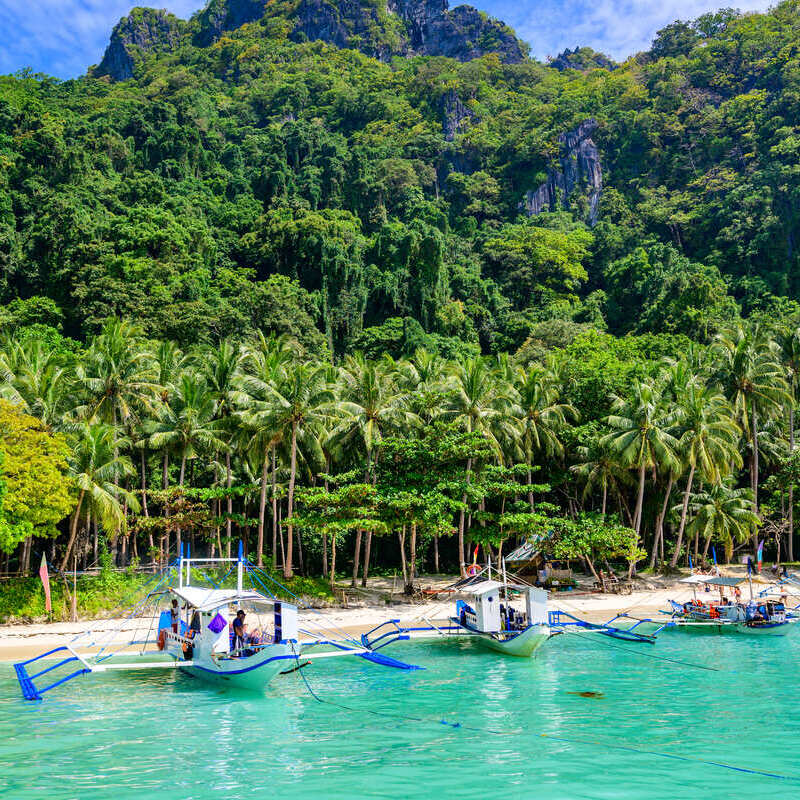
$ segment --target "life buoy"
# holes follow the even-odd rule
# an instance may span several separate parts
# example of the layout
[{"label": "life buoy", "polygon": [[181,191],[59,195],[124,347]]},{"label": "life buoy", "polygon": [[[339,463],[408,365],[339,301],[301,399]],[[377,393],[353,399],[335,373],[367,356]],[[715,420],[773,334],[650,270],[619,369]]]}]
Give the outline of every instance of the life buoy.
[{"label": "life buoy", "polygon": [[166,643],[166,629],[160,629],[158,637],[157,644],[160,651],[164,650]]}]

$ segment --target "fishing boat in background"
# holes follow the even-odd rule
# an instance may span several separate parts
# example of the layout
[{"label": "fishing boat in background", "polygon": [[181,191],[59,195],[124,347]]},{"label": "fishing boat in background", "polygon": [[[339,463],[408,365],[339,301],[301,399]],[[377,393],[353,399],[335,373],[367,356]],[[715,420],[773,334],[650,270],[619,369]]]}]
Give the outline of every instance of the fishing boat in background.
[{"label": "fishing boat in background", "polygon": [[[548,613],[547,591],[530,585],[496,581],[486,577],[482,569],[478,574],[457,582],[452,588],[467,599],[456,599],[454,612],[443,621],[424,617],[425,625],[411,625],[398,619],[386,621],[361,636],[362,645],[376,651],[398,641],[426,639],[454,639],[474,641],[481,646],[502,654],[529,659],[551,636]],[[524,608],[515,608],[512,603],[522,599]]]},{"label": "fishing boat in background", "polygon": [[[671,610],[663,613],[670,614],[676,630],[704,633],[740,633],[750,635],[771,635],[783,636],[792,632],[798,619],[789,615],[783,602],[753,596],[751,575],[746,577],[693,575],[680,581],[693,587],[693,599],[683,603],[670,601]],[[746,581],[750,584],[750,600],[742,603],[738,596],[732,599],[724,594],[726,589],[735,589]],[[707,592],[716,587],[721,595],[718,601],[704,601],[697,596],[697,586],[703,586]]]},{"label": "fishing boat in background", "polygon": [[[238,559],[190,558],[187,552],[156,577],[158,581],[125,617],[128,624],[98,637],[90,630],[61,646],[14,665],[24,699],[39,700],[46,693],[79,676],[112,672],[175,669],[200,679],[241,689],[263,689],[276,675],[296,671],[312,662],[300,660],[313,653],[313,660],[347,656],[359,657],[377,664],[402,669],[422,669],[375,652],[345,632],[334,629],[322,619],[317,625],[299,629],[297,604],[278,599],[264,584],[273,578],[243,557],[241,543]],[[204,573],[207,568],[228,566],[228,572],[217,581]],[[220,586],[235,573],[235,588]],[[198,575],[212,587],[193,584]],[[234,620],[244,613],[241,628]],[[126,637],[121,640],[113,638],[122,632]],[[245,587],[245,576],[252,586]]]}]

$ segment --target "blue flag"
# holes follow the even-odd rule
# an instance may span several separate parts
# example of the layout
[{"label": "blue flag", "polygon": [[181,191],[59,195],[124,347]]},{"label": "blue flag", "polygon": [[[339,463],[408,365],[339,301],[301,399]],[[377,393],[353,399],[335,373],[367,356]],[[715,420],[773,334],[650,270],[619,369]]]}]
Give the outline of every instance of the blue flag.
[{"label": "blue flag", "polygon": [[715,548],[712,544],[712,550],[713,560],[716,567],[717,565],[717,560]]}]

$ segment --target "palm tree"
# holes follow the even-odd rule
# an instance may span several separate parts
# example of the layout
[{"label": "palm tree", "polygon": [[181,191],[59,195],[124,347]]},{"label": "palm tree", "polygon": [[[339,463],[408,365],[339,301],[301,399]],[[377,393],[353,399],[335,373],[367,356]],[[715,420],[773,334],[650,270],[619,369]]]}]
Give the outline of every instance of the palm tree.
[{"label": "palm tree", "polygon": [[748,327],[738,325],[726,332],[718,334],[713,345],[717,360],[717,375],[724,390],[733,407],[736,420],[743,431],[750,446],[750,476],[755,512],[758,513],[759,463],[759,416],[767,417],[777,412],[791,401],[777,343],[770,337],[767,330],[758,323]]},{"label": "palm tree", "polygon": [[646,471],[650,469],[675,470],[679,463],[676,454],[678,443],[671,431],[679,416],[675,409],[666,406],[658,386],[651,379],[632,385],[630,399],[614,396],[612,408],[615,413],[607,417],[605,421],[613,430],[601,439],[601,444],[610,448],[623,466],[638,470],[638,491],[633,526],[638,536],[641,531],[642,513],[645,487]]},{"label": "palm tree", "polygon": [[757,529],[761,523],[759,516],[754,512],[752,493],[749,489],[731,489],[722,482],[711,486],[707,490],[693,496],[691,504],[692,517],[691,529],[705,539],[703,558],[707,557],[709,545],[714,537],[725,545],[726,561],[730,562],[732,556],[734,543],[745,541],[753,529]]},{"label": "palm tree", "polygon": [[[145,426],[150,446],[156,449],[167,449],[178,454],[180,458],[179,486],[184,487],[186,464],[202,453],[220,452],[227,449],[227,444],[219,436],[218,424],[215,420],[215,400],[202,377],[187,372],[181,376],[170,403],[160,405],[156,418]],[[177,528],[177,545],[180,550],[181,543],[181,529]]]},{"label": "palm tree", "polygon": [[[294,508],[294,496],[297,471],[298,442],[305,439],[308,443],[313,437],[315,424],[326,420],[329,404],[335,399],[329,385],[326,366],[309,362],[300,363],[291,362],[280,367],[271,381],[254,380],[252,374],[245,377],[246,385],[263,393],[264,400],[251,402],[248,412],[249,423],[254,431],[252,441],[262,447],[266,444],[274,448],[279,441],[288,442],[290,459],[287,504],[287,516],[290,521]],[[291,578],[293,574],[293,525],[289,523],[284,573],[284,577]],[[264,486],[266,479],[266,452],[262,480],[262,508],[264,503]]]},{"label": "palm tree", "polygon": [[[214,417],[220,424],[220,433],[225,432],[229,443],[231,438],[233,415],[239,406],[246,402],[246,394],[242,391],[240,368],[243,358],[242,350],[227,339],[222,341],[214,348],[204,351],[201,363],[204,376],[215,405]],[[225,449],[225,485],[228,492],[226,522],[226,543],[228,558],[230,553],[233,506],[233,499],[230,493],[232,485],[231,450],[230,446]]]},{"label": "palm tree", "polygon": [[681,418],[677,431],[679,436],[678,451],[688,470],[675,551],[670,566],[675,567],[679,558],[686,524],[688,507],[695,473],[699,469],[706,483],[717,484],[735,468],[741,468],[742,460],[737,447],[740,431],[733,418],[733,410],[722,394],[715,389],[710,389],[693,380],[688,382],[679,403]]},{"label": "palm tree", "polygon": [[117,477],[134,474],[134,469],[127,457],[117,455],[116,450],[119,444],[114,427],[101,423],[90,424],[82,423],[75,432],[72,453],[69,459],[71,473],[79,492],[77,504],[71,522],[68,542],[60,567],[62,571],[67,569],[77,533],[79,520],[83,511],[88,511],[94,519],[99,520],[107,531],[119,531],[125,528],[126,522],[121,500],[134,511],[138,510],[138,502],[134,496],[116,484]]},{"label": "palm tree", "polygon": [[[356,449],[364,454],[366,459],[365,480],[370,480],[374,460],[381,441],[387,431],[407,429],[419,423],[418,418],[404,408],[400,401],[392,375],[379,365],[365,359],[361,353],[346,359],[344,367],[339,371],[339,396],[330,409],[340,420],[330,436],[331,443],[341,449],[350,450]],[[371,546],[372,532],[368,531],[365,546],[362,585],[366,587]],[[362,533],[359,528],[356,535],[352,585],[357,581]]]},{"label": "palm tree", "polygon": [[[793,452],[795,444],[794,428],[795,424],[795,407],[797,400],[797,390],[800,377],[800,328],[792,327],[781,331],[778,337],[778,342],[781,349],[782,359],[786,372],[790,399],[788,409],[789,454]],[[790,482],[788,489],[788,561],[794,561],[793,550],[794,524],[793,502],[794,486]]]},{"label": "palm tree", "polygon": [[0,343],[0,396],[39,419],[52,429],[60,428],[65,413],[70,409],[70,393],[73,385],[74,363],[62,353],[50,348],[40,339],[29,338],[19,340],[9,336]]},{"label": "palm tree", "polygon": [[[514,387],[517,393],[517,413],[521,419],[521,432],[522,444],[528,469],[528,484],[532,482],[532,465],[535,451],[547,456],[563,456],[564,448],[559,436],[566,423],[567,417],[577,419],[577,412],[571,404],[559,402],[556,378],[546,369],[538,365],[533,365],[527,371],[519,367],[514,376]],[[533,509],[533,494],[529,492],[529,505]]]},{"label": "palm tree", "polygon": [[[463,363],[455,365],[450,380],[452,388],[446,404],[446,412],[451,419],[462,426],[469,433],[480,431],[485,435],[495,451],[498,460],[502,461],[503,455],[499,437],[514,438],[514,424],[508,413],[512,408],[508,388],[499,381],[482,358],[468,358]],[[459,514],[458,547],[461,576],[465,576],[464,529],[465,516],[463,508]],[[472,464],[471,457],[466,464],[466,480],[469,484]],[[466,504],[466,493],[461,501]]]},{"label": "palm tree", "polygon": [[[264,337],[259,331],[257,335],[244,349],[240,378],[243,394],[239,416],[239,428],[244,450],[261,465],[258,532],[257,537],[257,564],[262,566],[266,508],[267,476],[271,461],[272,478],[273,567],[277,567],[277,552],[278,518],[276,477],[277,473],[276,449],[282,440],[283,433],[274,414],[274,388],[284,370],[291,362],[298,347],[294,341],[285,336]],[[281,545],[283,548],[283,536],[281,532]]]},{"label": "palm tree", "polygon": [[583,495],[584,500],[588,498],[595,488],[599,486],[601,493],[601,516],[605,518],[607,511],[607,501],[609,490],[621,497],[621,485],[627,478],[627,471],[620,467],[619,460],[614,450],[604,440],[604,434],[599,433],[592,436],[587,445],[577,447],[576,452],[580,461],[569,469],[585,481]]},{"label": "palm tree", "polygon": [[159,389],[151,353],[144,345],[141,330],[128,322],[109,320],[103,327],[100,334],[93,339],[85,358],[77,365],[76,374],[78,382],[88,398],[87,402],[76,410],[80,416],[90,421],[98,419],[116,426],[125,421],[140,406],[151,406]]}]

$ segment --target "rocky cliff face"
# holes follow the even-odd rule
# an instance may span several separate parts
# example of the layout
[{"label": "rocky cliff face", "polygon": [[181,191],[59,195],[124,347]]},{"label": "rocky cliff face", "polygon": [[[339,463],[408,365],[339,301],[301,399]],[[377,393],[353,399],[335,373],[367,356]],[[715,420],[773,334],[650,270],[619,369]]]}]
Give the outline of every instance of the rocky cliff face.
[{"label": "rocky cliff face", "polygon": [[211,0],[199,16],[200,30],[195,40],[199,46],[208,46],[218,39],[224,32],[234,30],[245,24],[257,21],[263,17],[265,13],[266,0]]},{"label": "rocky cliff face", "polygon": [[520,210],[525,211],[530,217],[546,211],[556,211],[560,204],[564,209],[568,208],[576,190],[580,190],[588,198],[588,222],[593,226],[597,223],[598,209],[603,183],[602,167],[599,152],[591,137],[598,125],[594,119],[587,119],[575,129],[559,137],[560,152],[559,163],[560,169],[551,169],[548,174],[548,180],[536,189],[528,191],[519,205]]},{"label": "rocky cliff face", "polygon": [[133,77],[135,65],[149,52],[167,52],[177,44],[187,24],[166,11],[147,8],[135,8],[128,16],[120,20],[112,32],[109,44],[101,62],[93,71],[94,76],[109,76],[115,80],[126,80]]},{"label": "rocky cliff face", "polygon": [[[295,41],[320,40],[342,48],[357,49],[372,57],[388,60],[393,56],[422,55],[445,56],[464,61],[496,52],[505,63],[521,62],[526,56],[526,48],[509,27],[467,5],[448,10],[448,0],[385,0],[385,5],[369,0],[299,0],[287,17],[294,25],[289,37]],[[94,75],[108,75],[117,80],[131,78],[138,59],[148,52],[164,52],[174,47],[188,25],[165,11],[149,9],[135,9],[115,27],[102,62],[94,71]],[[272,6],[265,0],[211,0],[193,22],[195,45],[208,47],[227,32],[270,16],[285,16],[284,6]]]},{"label": "rocky cliff face", "polygon": [[585,72],[595,69],[615,70],[618,65],[614,61],[604,54],[587,47],[577,48],[573,50],[566,49],[555,58],[549,62],[549,66],[561,71],[569,69],[573,69]]}]

